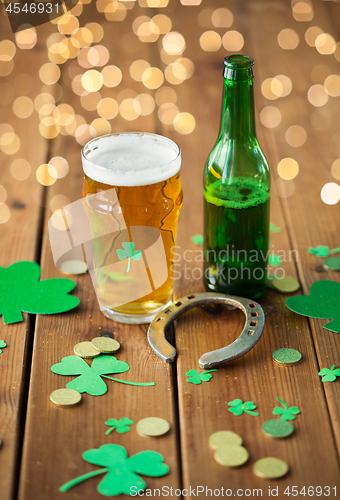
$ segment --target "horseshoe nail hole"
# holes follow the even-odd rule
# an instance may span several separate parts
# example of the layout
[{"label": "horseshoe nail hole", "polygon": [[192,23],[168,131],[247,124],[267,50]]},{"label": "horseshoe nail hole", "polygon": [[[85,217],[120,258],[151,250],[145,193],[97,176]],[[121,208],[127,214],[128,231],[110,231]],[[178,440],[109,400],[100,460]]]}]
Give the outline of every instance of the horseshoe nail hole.
[{"label": "horseshoe nail hole", "polygon": [[251,321],[250,324],[250,326],[256,327],[258,323],[257,321]]},{"label": "horseshoe nail hole", "polygon": [[165,312],[165,314],[168,314],[172,312],[172,310],[171,309],[167,309]]},{"label": "horseshoe nail hole", "polygon": [[259,313],[257,312],[252,311],[251,313],[250,313],[252,317],[258,317],[259,315]]},{"label": "horseshoe nail hole", "polygon": [[180,301],[176,303],[175,306],[179,306],[182,305],[182,302]]},{"label": "horseshoe nail hole", "polygon": [[162,317],[160,319],[159,317],[156,321],[157,322],[159,322],[165,319]]},{"label": "horseshoe nail hole", "polygon": [[250,330],[246,333],[249,335],[253,335],[254,333],[254,331]]},{"label": "horseshoe nail hole", "polygon": [[253,303],[249,303],[249,307],[252,308],[256,308],[256,305]]},{"label": "horseshoe nail hole", "polygon": [[191,299],[192,299],[196,297],[196,295],[191,295],[186,298]]}]

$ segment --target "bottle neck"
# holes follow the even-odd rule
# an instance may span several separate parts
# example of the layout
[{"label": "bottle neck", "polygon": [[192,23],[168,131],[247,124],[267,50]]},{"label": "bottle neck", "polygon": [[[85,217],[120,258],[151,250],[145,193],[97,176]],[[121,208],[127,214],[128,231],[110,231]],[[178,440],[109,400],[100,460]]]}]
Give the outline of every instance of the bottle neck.
[{"label": "bottle neck", "polygon": [[225,79],[223,97],[221,122],[220,133],[220,137],[226,139],[244,143],[251,142],[256,139],[254,100],[253,84],[252,77],[244,81],[234,81]]}]

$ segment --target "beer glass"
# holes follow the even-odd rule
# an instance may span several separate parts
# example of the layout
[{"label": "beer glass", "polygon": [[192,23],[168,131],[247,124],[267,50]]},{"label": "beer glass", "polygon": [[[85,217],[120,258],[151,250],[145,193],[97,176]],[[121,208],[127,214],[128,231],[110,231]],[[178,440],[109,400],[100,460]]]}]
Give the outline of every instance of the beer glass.
[{"label": "beer glass", "polygon": [[84,173],[83,200],[91,235],[93,258],[92,278],[95,282],[97,296],[101,310],[108,317],[116,321],[126,323],[148,323],[163,309],[168,307],[172,300],[173,278],[172,271],[173,255],[171,250],[175,243],[178,218],[182,203],[182,191],[180,179],[181,153],[179,147],[171,140],[158,135],[147,133],[132,133],[128,132],[108,135],[96,138],[85,145],[82,151],[82,161]]}]

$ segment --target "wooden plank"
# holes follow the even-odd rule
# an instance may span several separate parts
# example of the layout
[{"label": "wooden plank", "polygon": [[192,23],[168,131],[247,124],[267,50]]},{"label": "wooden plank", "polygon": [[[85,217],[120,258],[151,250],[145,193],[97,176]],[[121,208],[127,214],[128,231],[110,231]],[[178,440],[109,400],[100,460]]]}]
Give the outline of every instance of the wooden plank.
[{"label": "wooden plank", "polygon": [[[189,312],[177,322],[176,330],[177,364],[179,395],[179,410],[184,488],[207,486],[212,489],[230,488],[235,495],[237,488],[262,489],[264,498],[268,498],[268,483],[252,475],[252,467],[256,460],[268,456],[274,456],[287,461],[291,469],[287,477],[269,482],[270,486],[279,486],[280,496],[287,486],[339,486],[338,464],[323,387],[318,376],[318,365],[308,324],[305,319],[291,314],[285,306],[286,297],[272,292],[268,292],[260,301],[266,313],[266,324],[262,340],[249,354],[214,373],[211,382],[195,386],[186,382],[186,372],[192,368],[199,369],[198,359],[204,352],[224,346],[238,336],[243,325],[242,314],[237,311],[225,312],[215,316],[198,310]],[[192,10],[183,10],[172,26],[188,40],[195,40],[196,44],[188,45],[185,55],[194,61],[196,69],[194,77],[182,85],[178,97],[178,107],[194,114],[197,125],[194,133],[181,139],[176,133],[170,135],[183,147],[183,165],[182,174],[184,197],[184,205],[180,218],[178,245],[182,257],[180,265],[189,267],[188,278],[178,282],[176,297],[204,290],[197,270],[192,276],[192,270],[202,265],[194,261],[185,263],[183,253],[186,249],[196,250],[189,237],[202,229],[202,188],[201,177],[205,161],[217,135],[222,84],[222,60],[225,55],[224,49],[214,53],[205,54],[198,49],[198,40],[204,30],[192,22]],[[216,463],[207,443],[210,433],[228,428],[241,434],[251,459],[242,469],[225,469]],[[271,419],[277,396],[301,409],[301,413],[294,422],[295,436],[279,442],[268,439],[261,433],[261,423]],[[232,3],[230,7],[235,17],[233,29],[241,31],[246,40],[242,53],[261,53],[265,51],[264,43],[259,34],[259,16],[245,11],[244,4]],[[290,346],[303,352],[303,363],[293,368],[284,368],[274,365],[270,356],[275,349]],[[274,236],[275,248],[288,251],[292,248],[286,231],[287,223],[278,200],[273,193],[271,219],[285,230]],[[228,412],[228,402],[236,398],[255,401],[260,417],[245,415],[237,417]],[[284,267],[288,274],[295,275],[294,261],[285,263]],[[274,44],[267,44],[267,52],[272,51],[272,59],[278,56]],[[264,62],[261,56],[256,68],[257,76]],[[257,77],[256,84],[258,103],[261,78]],[[208,6],[214,8],[225,6],[218,1]],[[299,77],[303,82],[307,76],[301,69]],[[278,160],[269,154],[271,162]],[[327,456],[323,451],[327,442]]]},{"label": "wooden plank", "polygon": [[[340,223],[339,210],[337,206],[326,205],[320,198],[321,188],[328,182],[337,182],[331,174],[331,165],[338,156],[332,139],[339,124],[339,104],[338,99],[330,97],[328,103],[318,109],[309,103],[307,97],[308,89],[314,84],[318,68],[325,71],[325,76],[338,73],[338,63],[333,55],[322,55],[313,47],[309,47],[304,40],[305,31],[311,25],[317,25],[333,37],[337,38],[337,29],[322,1],[314,5],[315,17],[312,23],[294,23],[294,27],[300,38],[300,44],[292,53],[293,57],[274,57],[268,46],[275,43],[275,32],[269,34],[261,23],[262,15],[253,13],[255,21],[252,25],[253,37],[258,39],[263,63],[260,70],[263,79],[278,74],[284,74],[290,77],[293,83],[293,90],[290,96],[276,103],[283,116],[283,124],[272,130],[268,151],[276,149],[276,157],[273,164],[283,157],[290,156],[297,160],[300,166],[300,173],[294,182],[296,187],[294,195],[288,198],[283,198],[282,205],[287,222],[291,243],[298,253],[297,266],[304,294],[309,294],[310,287],[315,281],[324,280],[339,281],[338,273],[325,271],[322,266],[322,259],[308,253],[308,248],[323,244],[333,248],[337,246]],[[310,320],[310,324],[320,369],[339,363],[340,336],[322,328],[329,320]],[[323,388],[326,396],[337,446],[340,453],[340,424],[339,420],[340,400],[339,384],[324,383]],[[292,124],[298,124],[304,128],[307,134],[307,141],[301,148],[290,147],[283,138],[288,124],[288,117],[292,117]],[[329,117],[329,127],[322,131],[314,129],[312,115],[323,110]],[[282,13],[287,25],[290,18],[290,9],[286,8]],[[290,317],[293,322],[297,316],[290,312]],[[298,76],[303,70],[304,78]],[[303,60],[303,66],[298,62]]]},{"label": "wooden plank", "polygon": [[[144,477],[149,488],[160,488],[164,485],[175,488],[179,488],[180,476],[177,443],[177,430],[172,367],[164,364],[151,351],[146,337],[147,325],[125,325],[110,321],[100,312],[89,274],[74,278],[77,284],[75,293],[80,299],[80,305],[75,311],[58,316],[38,317],[33,354],[32,378],[29,395],[27,423],[25,437],[19,496],[20,500],[42,500],[60,498],[58,488],[68,481],[94,469],[93,465],[86,463],[81,456],[84,451],[109,443],[121,444],[127,449],[129,456],[144,450],[151,450],[161,452],[170,468],[169,476],[159,478]],[[49,400],[50,393],[55,389],[64,387],[71,377],[63,377],[53,374],[50,370],[51,365],[72,354],[74,345],[80,341],[90,340],[104,330],[112,331],[122,346],[116,357],[130,364],[129,374],[117,377],[125,380],[156,383],[155,387],[134,387],[108,381],[108,393],[101,397],[84,395],[79,407],[66,410],[55,407]],[[102,43],[111,51],[110,63],[122,67],[124,62],[123,80],[118,88],[102,90],[102,95],[116,98],[123,89],[135,89],[141,92],[142,86],[132,82],[128,75],[128,68],[136,57],[149,59],[148,51],[144,44],[139,44],[140,50],[130,56],[116,50],[116,41],[112,33],[113,25],[121,37],[131,30],[131,22],[140,12],[137,7],[124,22],[115,25],[107,22],[102,23],[105,35]],[[81,147],[71,136],[59,138],[53,149],[56,154],[61,154],[69,161],[70,173],[55,185],[54,194],[63,194],[72,202],[81,198],[82,174],[80,154]],[[162,438],[147,439],[140,436],[136,430],[137,420],[150,416],[166,418],[171,424],[171,432]],[[111,121],[113,133],[125,130],[154,131],[154,115],[128,122],[119,117]],[[99,478],[82,483],[63,495],[66,498],[98,499],[103,497],[96,490]],[[67,64],[63,71],[64,102],[72,103],[76,113],[82,114],[89,124],[97,115],[84,110],[67,85]],[[42,261],[43,277],[62,276],[55,268],[45,226]],[[127,417],[135,422],[130,432],[122,435],[115,432],[105,436],[107,419]],[[91,19],[102,22],[101,17],[95,18],[92,11],[81,17],[81,26]],[[46,220],[52,212],[46,211]],[[41,432],[36,432],[38,426]]]},{"label": "wooden plank", "polygon": [[[1,223],[0,228],[1,249],[0,254],[0,266],[5,267],[22,260],[34,261],[39,253],[39,242],[41,227],[43,188],[37,181],[35,175],[36,168],[45,161],[47,150],[47,140],[40,135],[38,129],[39,119],[35,110],[30,117],[23,119],[16,117],[12,109],[12,102],[23,92],[33,101],[42,85],[38,75],[39,67],[47,61],[46,53],[43,52],[46,37],[43,32],[38,38],[37,44],[30,51],[17,48],[14,58],[14,69],[9,75],[1,77],[1,83],[9,86],[6,90],[12,89],[12,101],[1,107],[1,128],[6,124],[13,128],[20,141],[20,148],[13,154],[0,153],[1,168],[0,173],[0,183],[7,192],[6,204],[10,212],[9,221]],[[27,399],[27,390],[30,367],[31,349],[33,332],[31,327],[34,320],[24,313],[24,322],[4,325],[0,318],[0,338],[8,344],[0,358],[1,379],[0,396],[0,437],[2,441],[0,456],[0,465],[2,472],[0,480],[1,499],[6,500],[15,499],[22,444],[22,440]],[[30,164],[31,172],[25,180],[14,178],[10,169],[13,161],[21,157]],[[8,20],[4,19],[2,13],[1,39],[14,41],[14,36],[10,29]],[[29,88],[29,80],[26,89],[19,88],[20,79],[25,78],[26,73],[30,73],[34,81],[34,86]],[[3,218],[4,209],[0,205],[1,213]],[[1,89],[3,100],[5,89]],[[1,134],[7,130],[2,129]]]}]

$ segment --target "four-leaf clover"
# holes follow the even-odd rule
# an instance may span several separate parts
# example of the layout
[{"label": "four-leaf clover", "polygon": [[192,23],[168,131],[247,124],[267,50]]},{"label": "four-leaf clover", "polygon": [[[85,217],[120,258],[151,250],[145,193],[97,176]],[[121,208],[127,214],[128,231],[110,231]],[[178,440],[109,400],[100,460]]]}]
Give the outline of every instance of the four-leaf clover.
[{"label": "four-leaf clover", "polygon": [[107,496],[114,496],[122,494],[130,495],[133,490],[142,490],[146,488],[146,484],[144,480],[139,477],[138,474],[153,477],[158,477],[166,475],[170,470],[168,465],[163,462],[163,456],[157,452],[149,451],[140,452],[128,458],[126,450],[123,446],[112,444],[106,444],[97,449],[93,449],[85,451],[82,456],[84,460],[92,464],[102,467],[101,469],[85,474],[66,483],[58,489],[64,493],[74,486],[87,479],[103,473],[107,473],[97,487],[98,492]]},{"label": "four-leaf clover", "polygon": [[64,312],[72,309],[79,305],[79,298],[68,294],[75,288],[75,282],[71,280],[63,278],[57,278],[40,281],[40,267],[36,262],[22,262],[18,262],[6,268],[0,267],[0,315],[3,314],[3,320],[5,324],[13,323],[23,321],[22,312],[37,314],[52,314]]},{"label": "four-leaf clover", "polygon": [[232,401],[227,404],[232,407],[228,409],[230,410],[229,411],[238,416],[245,412],[253,416],[259,416],[259,413],[257,413],[250,410],[252,410],[256,409],[256,405],[251,401],[250,401],[243,403],[241,399],[236,399]]},{"label": "four-leaf clover", "polygon": [[202,381],[209,381],[212,377],[212,375],[210,375],[210,371],[211,372],[217,371],[217,369],[214,369],[206,371],[200,374],[199,374],[197,370],[193,369],[190,370],[190,371],[185,374],[189,377],[186,381],[190,383],[197,384],[195,385],[201,384]]},{"label": "four-leaf clover", "polygon": [[118,360],[113,356],[105,355],[101,355],[94,359],[91,366],[81,357],[74,355],[62,358],[61,363],[54,364],[51,368],[51,371],[60,375],[78,375],[77,378],[69,382],[66,386],[69,389],[73,389],[79,392],[97,396],[105,394],[107,391],[106,383],[102,380],[102,377],[112,380],[130,385],[147,386],[155,385],[155,383],[135,383],[106,376],[107,374],[118,373],[123,373],[129,370],[129,365],[125,362]]},{"label": "four-leaf clover", "polygon": [[107,435],[111,433],[115,428],[118,433],[124,433],[130,431],[130,429],[129,425],[131,425],[135,422],[125,417],[124,417],[119,420],[113,419],[109,419],[109,420],[105,422],[105,425],[112,427],[111,428],[107,430],[105,434]]},{"label": "four-leaf clover", "polygon": [[2,348],[4,348],[8,345],[2,340],[0,340],[0,355],[2,352]]},{"label": "four-leaf clover", "polygon": [[336,380],[336,377],[340,377],[340,369],[335,367],[337,366],[335,365],[334,365],[330,368],[332,369],[324,368],[318,373],[321,377],[322,375],[322,382],[332,382]]},{"label": "four-leaf clover", "polygon": [[129,272],[130,268],[130,258],[134,259],[135,260],[140,260],[140,259],[142,255],[142,251],[138,250],[134,251],[135,243],[131,242],[124,242],[123,241],[122,246],[124,250],[120,249],[116,250],[119,260],[124,260],[128,257],[128,262],[127,271],[125,272]]},{"label": "four-leaf clover", "polygon": [[296,414],[297,416],[300,412],[300,410],[296,407],[295,406],[288,408],[287,404],[283,401],[281,399],[277,398],[278,401],[282,404],[284,408],[279,407],[275,407],[273,411],[274,416],[275,415],[280,415],[280,419],[283,420],[294,420]]}]

